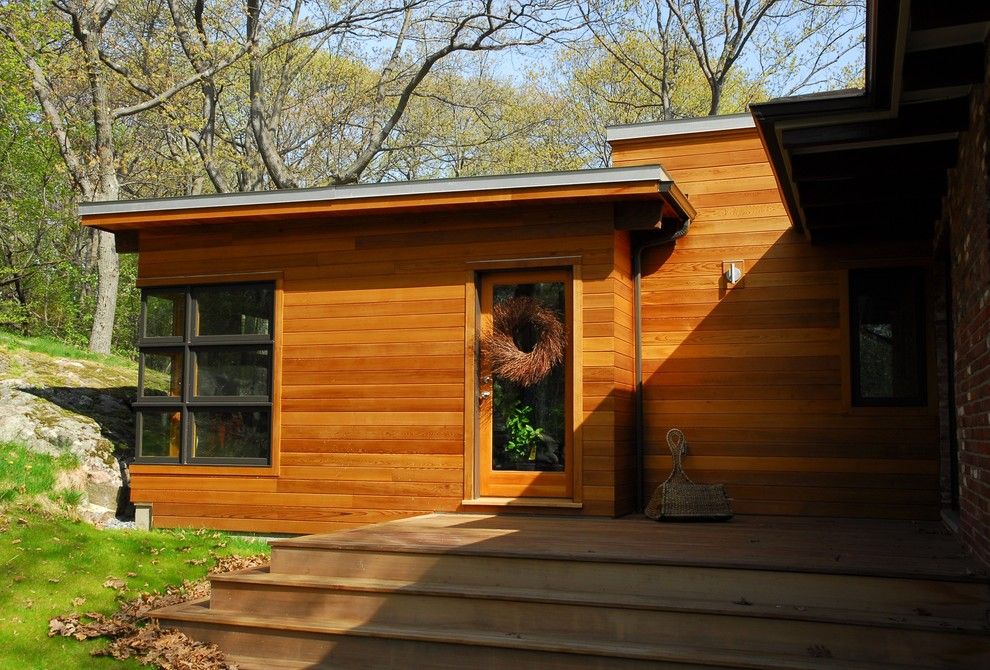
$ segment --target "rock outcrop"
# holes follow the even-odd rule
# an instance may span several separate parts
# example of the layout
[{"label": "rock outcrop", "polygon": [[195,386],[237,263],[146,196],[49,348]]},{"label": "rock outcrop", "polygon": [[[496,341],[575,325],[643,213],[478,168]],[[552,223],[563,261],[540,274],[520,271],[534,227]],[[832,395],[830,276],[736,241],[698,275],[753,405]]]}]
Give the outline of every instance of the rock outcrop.
[{"label": "rock outcrop", "polygon": [[137,373],[135,367],[110,365],[101,361],[76,360],[54,357],[41,353],[11,348],[0,343],[0,440],[20,442],[35,450],[51,454],[72,453],[80,463],[79,470],[65,474],[65,483],[84,492],[82,509],[85,516],[98,520],[116,515],[126,504],[127,475],[125,463],[133,452],[133,419],[128,400],[134,397]]}]

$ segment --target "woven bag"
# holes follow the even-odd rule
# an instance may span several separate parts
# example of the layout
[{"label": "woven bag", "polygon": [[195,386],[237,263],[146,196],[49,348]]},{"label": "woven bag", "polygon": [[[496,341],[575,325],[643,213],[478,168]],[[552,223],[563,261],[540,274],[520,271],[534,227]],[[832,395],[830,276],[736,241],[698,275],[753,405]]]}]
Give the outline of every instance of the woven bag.
[{"label": "woven bag", "polygon": [[666,438],[673,457],[673,469],[669,477],[657,488],[645,510],[645,516],[655,520],[729,520],[732,516],[729,500],[723,485],[695,484],[685,474],[682,463],[682,458],[686,448],[686,440],[682,431],[675,428],[668,431]]}]

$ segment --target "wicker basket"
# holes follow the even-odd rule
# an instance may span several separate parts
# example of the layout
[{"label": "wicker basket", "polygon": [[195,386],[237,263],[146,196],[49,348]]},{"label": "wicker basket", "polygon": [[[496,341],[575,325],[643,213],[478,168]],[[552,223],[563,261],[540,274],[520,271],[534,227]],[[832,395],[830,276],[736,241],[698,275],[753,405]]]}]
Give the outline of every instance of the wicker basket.
[{"label": "wicker basket", "polygon": [[657,520],[726,520],[732,518],[732,513],[724,485],[695,484],[688,478],[683,469],[682,460],[683,454],[686,449],[686,441],[682,431],[675,428],[668,431],[666,438],[673,457],[673,470],[669,477],[657,488],[645,510],[646,517]]}]

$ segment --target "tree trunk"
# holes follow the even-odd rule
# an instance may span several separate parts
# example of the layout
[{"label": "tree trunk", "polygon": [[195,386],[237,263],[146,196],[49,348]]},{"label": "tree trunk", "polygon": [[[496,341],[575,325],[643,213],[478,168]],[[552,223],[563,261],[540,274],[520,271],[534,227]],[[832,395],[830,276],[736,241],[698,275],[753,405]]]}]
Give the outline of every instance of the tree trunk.
[{"label": "tree trunk", "polygon": [[98,281],[96,303],[88,350],[98,353],[109,354],[111,350],[112,339],[116,308],[119,278],[119,261],[115,246],[115,238],[113,234],[105,231],[98,231],[96,235]]}]

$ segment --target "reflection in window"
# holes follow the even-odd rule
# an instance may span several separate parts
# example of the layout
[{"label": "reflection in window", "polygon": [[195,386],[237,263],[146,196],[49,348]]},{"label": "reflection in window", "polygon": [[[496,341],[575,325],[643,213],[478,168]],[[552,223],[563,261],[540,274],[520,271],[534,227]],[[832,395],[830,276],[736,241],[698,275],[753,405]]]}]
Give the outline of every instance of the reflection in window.
[{"label": "reflection in window", "polygon": [[165,409],[161,410],[140,410],[140,423],[141,427],[140,440],[142,448],[142,455],[150,457],[168,458],[177,459],[180,451],[181,437],[181,411],[177,409]]},{"label": "reflection in window", "polygon": [[142,367],[143,375],[140,396],[145,397],[180,397],[182,393],[183,363],[183,350],[149,350],[142,354]]},{"label": "reflection in window", "polygon": [[196,388],[193,395],[200,396],[267,396],[270,390],[269,373],[271,361],[271,353],[269,349],[245,349],[211,348],[197,351],[195,356],[196,364]]},{"label": "reflection in window", "polygon": [[193,422],[193,458],[254,459],[267,457],[269,449],[270,415],[268,410],[243,411],[207,410],[195,410]]},{"label": "reflection in window", "polygon": [[144,300],[145,304],[145,324],[144,337],[150,338],[157,337],[180,337],[184,336],[185,312],[185,295],[183,291],[165,290],[146,291]]},{"label": "reflection in window", "polygon": [[853,402],[857,405],[923,405],[926,401],[924,317],[924,287],[922,270],[914,268],[892,268],[879,270],[856,270],[850,272],[850,287]]},{"label": "reflection in window", "polygon": [[139,461],[184,463],[221,462],[237,465],[265,465],[271,462],[272,368],[273,361],[274,283],[255,283],[226,285],[146,289],[142,296],[144,318],[139,335],[140,348],[139,391],[134,407],[140,412],[136,454]]},{"label": "reflection in window", "polygon": [[201,287],[194,290],[194,295],[197,306],[196,334],[200,336],[229,335],[269,335],[272,331],[272,319],[274,296],[272,287],[251,286],[219,286]]}]

